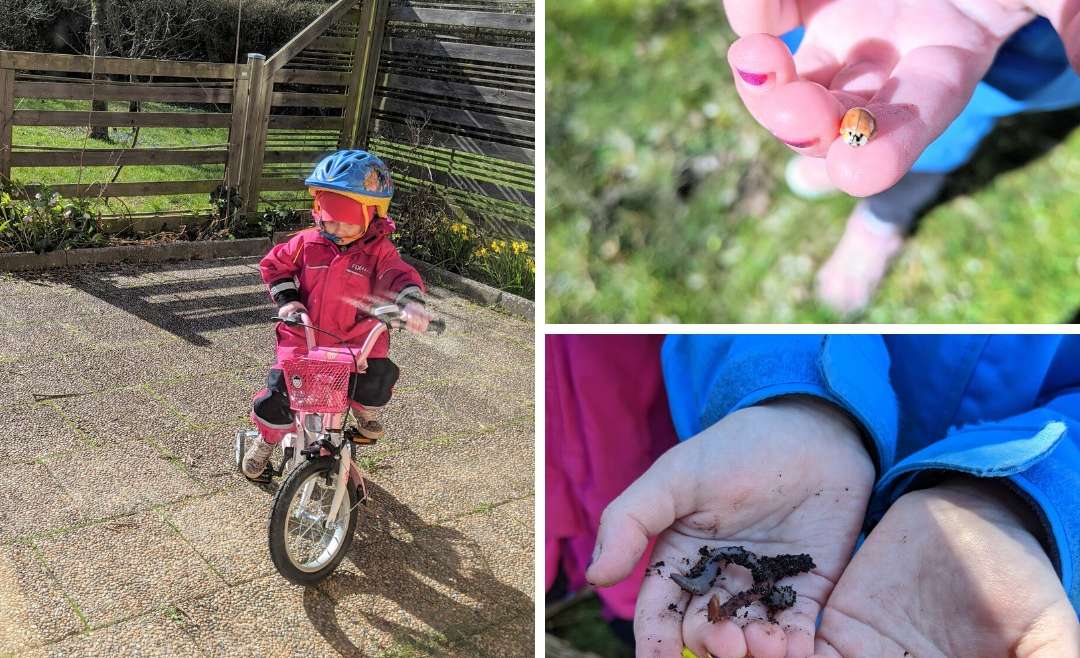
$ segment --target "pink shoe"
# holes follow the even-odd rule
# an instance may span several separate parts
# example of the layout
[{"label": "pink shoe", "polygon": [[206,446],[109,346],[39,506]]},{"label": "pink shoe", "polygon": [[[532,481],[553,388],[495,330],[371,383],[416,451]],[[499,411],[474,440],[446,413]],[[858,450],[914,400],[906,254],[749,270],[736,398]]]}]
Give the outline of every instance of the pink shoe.
[{"label": "pink shoe", "polygon": [[894,226],[878,219],[866,208],[864,203],[859,203],[850,217],[841,240],[828,260],[820,269],[817,276],[817,297],[825,305],[843,315],[850,315],[863,310],[869,303],[893,260],[901,250],[905,239],[901,231]]},{"label": "pink shoe", "polygon": [[835,193],[838,189],[829,178],[824,158],[814,158],[803,156],[798,156],[788,161],[785,170],[785,180],[789,188],[795,195],[808,200],[817,199]]}]

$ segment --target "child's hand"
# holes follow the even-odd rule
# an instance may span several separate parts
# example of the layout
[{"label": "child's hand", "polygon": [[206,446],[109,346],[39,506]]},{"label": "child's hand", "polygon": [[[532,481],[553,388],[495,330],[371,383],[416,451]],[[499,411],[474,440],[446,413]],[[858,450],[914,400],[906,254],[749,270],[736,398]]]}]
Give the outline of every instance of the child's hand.
[{"label": "child's hand", "polygon": [[307,313],[307,310],[301,302],[297,301],[292,301],[280,307],[278,313],[278,317],[287,318],[296,313]]},{"label": "child's hand", "polygon": [[817,638],[817,655],[823,658],[860,658],[868,655],[898,658],[902,656],[968,658],[1080,658],[1080,626],[1060,581],[1045,552],[1028,527],[1018,510],[1019,502],[1007,499],[1013,494],[994,481],[957,480],[938,487],[909,493],[897,501],[869,536],[841,578],[827,604]]},{"label": "child's hand", "polygon": [[[595,558],[586,575],[591,583],[601,586],[613,584],[628,576],[648,545],[649,537],[660,534],[649,562],[664,562],[655,575],[647,575],[639,594],[634,626],[639,656],[678,658],[684,644],[698,656],[754,656],[758,658],[804,658],[813,652],[815,618],[850,557],[863,518],[874,478],[874,467],[857,430],[847,416],[828,403],[809,398],[791,397],[734,412],[702,433],[666,452],[654,465],[605,509],[599,530]],[[691,598],[668,575],[689,570],[702,546],[740,545],[760,555],[809,552],[817,568],[782,582],[793,586],[799,595],[794,606],[775,615],[779,625],[767,623],[760,601],[747,608],[749,616],[709,623],[705,607],[714,592],[722,603],[751,584],[749,574],[740,567],[727,567],[711,592]]]},{"label": "child's hand", "polygon": [[405,321],[405,329],[413,333],[422,333],[427,330],[429,324],[432,318],[431,314],[427,311],[424,305],[416,302],[408,302],[403,309],[403,318]]},{"label": "child's hand", "polygon": [[[724,0],[728,19],[740,37],[727,53],[740,97],[756,120],[800,154],[826,158],[831,181],[851,196],[868,196],[893,186],[910,168],[923,151],[955,119],[990,66],[999,47],[1011,34],[1040,13],[1048,17],[1065,40],[1074,67],[1080,68],[1080,3],[1064,0],[1049,0],[964,2],[959,0],[835,0],[823,3],[817,0]],[[876,119],[877,130],[872,140],[854,149],[839,139],[838,128],[846,110],[859,106],[868,108]],[[794,58],[776,36],[801,25],[805,25],[805,36]]]}]

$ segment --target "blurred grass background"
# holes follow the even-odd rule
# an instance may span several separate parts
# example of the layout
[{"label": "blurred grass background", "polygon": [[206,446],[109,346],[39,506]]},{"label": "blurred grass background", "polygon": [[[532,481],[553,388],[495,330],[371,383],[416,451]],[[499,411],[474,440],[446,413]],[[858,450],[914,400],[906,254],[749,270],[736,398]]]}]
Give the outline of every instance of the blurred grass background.
[{"label": "blurred grass background", "polygon": [[[789,193],[783,181],[783,167],[793,153],[756,124],[739,102],[724,55],[735,37],[715,0],[559,0],[547,4],[546,41],[547,193],[546,240],[547,320],[553,322],[832,322],[840,320],[813,301],[813,277],[836,243],[855,201],[843,195],[809,203]],[[1069,322],[1080,308],[1080,134],[1080,109],[1010,118],[1002,122],[971,163],[952,177],[943,201],[928,212],[873,303],[858,320],[888,323],[1028,323]],[[702,176],[684,174],[695,167],[712,171]]]}]

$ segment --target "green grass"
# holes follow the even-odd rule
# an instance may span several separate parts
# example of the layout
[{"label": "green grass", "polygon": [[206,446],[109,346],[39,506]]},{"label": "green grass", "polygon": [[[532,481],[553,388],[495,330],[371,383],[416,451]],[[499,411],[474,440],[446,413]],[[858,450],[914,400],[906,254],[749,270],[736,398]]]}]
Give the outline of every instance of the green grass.
[{"label": "green grass", "polygon": [[[733,88],[724,54],[734,39],[718,3],[704,0],[648,1],[584,0],[551,4],[547,11],[547,316],[553,322],[833,322],[839,319],[813,301],[813,277],[839,238],[855,200],[841,196],[811,203],[793,196],[782,183],[783,167],[792,154],[749,117]],[[970,165],[952,177],[946,200],[929,211],[862,320],[877,322],[1062,322],[1074,316],[1080,303],[1080,200],[1074,189],[1080,170],[1080,110],[1005,119]],[[679,171],[692,157],[717,156],[723,164],[682,200],[677,193]]]},{"label": "green grass", "polygon": [[546,620],[545,631],[564,640],[578,650],[591,652],[603,658],[632,658],[635,653],[617,637],[604,620],[601,614],[601,602],[596,596],[590,596],[562,610]]},{"label": "green grass", "polygon": [[[16,148],[40,147],[102,149],[117,149],[130,147],[133,132],[132,128],[109,128],[111,142],[86,138],[86,127],[14,126],[13,141]],[[99,205],[102,212],[111,213],[165,211],[205,212],[209,207],[208,193],[198,193],[102,200]],[[228,128],[141,128],[135,148],[147,148],[227,144]],[[80,174],[79,167],[18,167],[13,170],[13,179],[19,183],[53,185],[78,182],[85,183],[106,182],[112,180],[116,167],[84,167]],[[199,180],[223,178],[225,165],[209,165],[125,166],[117,178],[118,182]],[[36,99],[18,99],[15,109],[60,110],[89,110],[90,102]],[[185,112],[191,110],[162,103],[142,103],[142,112]],[[127,101],[107,103],[110,111],[128,111]]]}]

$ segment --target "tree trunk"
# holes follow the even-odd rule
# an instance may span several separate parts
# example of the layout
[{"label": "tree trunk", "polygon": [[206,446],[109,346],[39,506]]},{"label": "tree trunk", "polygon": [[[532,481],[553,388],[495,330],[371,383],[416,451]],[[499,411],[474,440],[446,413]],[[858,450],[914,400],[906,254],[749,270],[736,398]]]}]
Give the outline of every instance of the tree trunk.
[{"label": "tree trunk", "polygon": [[[101,0],[91,0],[91,22],[89,35],[91,55],[95,57],[99,55],[101,35],[99,22],[101,10],[100,6]],[[106,126],[95,126],[91,124],[88,136],[92,139],[97,139],[109,141],[109,132]],[[92,104],[92,110],[96,112],[103,112],[108,110],[107,102],[94,100]],[[105,76],[95,73],[93,77],[94,81],[105,80]]]}]

